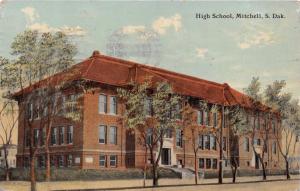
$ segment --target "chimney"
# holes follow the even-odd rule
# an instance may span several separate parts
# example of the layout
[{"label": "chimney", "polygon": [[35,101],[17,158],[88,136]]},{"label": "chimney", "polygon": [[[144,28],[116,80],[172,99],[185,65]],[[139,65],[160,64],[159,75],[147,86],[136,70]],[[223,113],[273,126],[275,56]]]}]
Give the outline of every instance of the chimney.
[{"label": "chimney", "polygon": [[225,89],[229,89],[230,88],[229,84],[225,83],[223,85]]},{"label": "chimney", "polygon": [[94,50],[91,57],[99,57],[101,55],[99,51],[98,50]]}]

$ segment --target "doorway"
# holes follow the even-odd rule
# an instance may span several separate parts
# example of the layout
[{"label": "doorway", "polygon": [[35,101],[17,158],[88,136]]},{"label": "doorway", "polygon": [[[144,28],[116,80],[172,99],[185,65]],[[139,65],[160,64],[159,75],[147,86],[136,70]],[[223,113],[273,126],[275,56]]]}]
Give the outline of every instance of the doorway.
[{"label": "doorway", "polygon": [[169,148],[162,148],[161,159],[161,164],[164,165],[171,165],[171,149]]},{"label": "doorway", "polygon": [[258,169],[259,169],[259,165],[260,167],[259,162],[260,164],[259,157],[261,155],[258,154],[256,155],[255,156],[255,168]]}]

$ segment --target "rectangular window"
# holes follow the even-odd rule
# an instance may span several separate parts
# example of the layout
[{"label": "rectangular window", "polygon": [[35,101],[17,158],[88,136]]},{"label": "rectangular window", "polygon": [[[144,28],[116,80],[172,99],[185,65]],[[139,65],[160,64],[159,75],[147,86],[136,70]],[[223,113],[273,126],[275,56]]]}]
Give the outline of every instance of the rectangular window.
[{"label": "rectangular window", "polygon": [[207,112],[205,111],[201,111],[203,112],[202,116],[203,114],[203,118],[202,125],[207,125],[207,117],[208,119]]},{"label": "rectangular window", "polygon": [[50,166],[55,167],[53,166],[57,166],[56,165],[55,157],[54,156],[50,156]]},{"label": "rectangular window", "polygon": [[145,112],[147,116],[151,116],[152,114],[152,99],[151,98],[147,98],[146,97],[144,106],[145,108]]},{"label": "rectangular window", "polygon": [[204,159],[203,158],[199,158],[199,168],[202,169],[204,168]]},{"label": "rectangular window", "polygon": [[182,147],[182,130],[178,129],[176,129],[176,146],[178,147]]},{"label": "rectangular window", "polygon": [[210,126],[210,112],[209,111],[205,112],[207,113],[206,116],[206,125],[209,126]]},{"label": "rectangular window", "polygon": [[38,146],[39,138],[39,129],[34,129],[34,145],[35,147]]},{"label": "rectangular window", "polygon": [[51,130],[51,145],[53,145],[57,144],[57,128],[55,127],[54,126]]},{"label": "rectangular window", "polygon": [[26,168],[30,167],[30,159],[27,155],[26,157],[25,155],[23,163],[23,167]]},{"label": "rectangular window", "polygon": [[44,128],[40,130],[41,138],[41,146],[44,146],[45,145],[46,135],[46,127],[44,127]]},{"label": "rectangular window", "polygon": [[39,103],[37,102],[35,102],[34,107],[34,112],[33,113],[34,119],[39,119],[40,115],[39,117],[39,112],[40,108],[39,107]]},{"label": "rectangular window", "polygon": [[276,123],[274,119],[272,121],[272,130],[275,135],[276,132]]},{"label": "rectangular window", "polygon": [[276,142],[273,142],[272,146],[272,150],[273,154],[276,154],[276,148],[277,150],[276,146]]},{"label": "rectangular window", "polygon": [[67,129],[67,144],[72,144],[73,142],[73,126],[68,126]]},{"label": "rectangular window", "polygon": [[68,102],[69,106],[69,110],[72,114],[73,113],[77,111],[77,103],[78,95],[71,94],[73,95],[69,95],[68,99],[70,100]]},{"label": "rectangular window", "polygon": [[248,152],[249,152],[249,138],[248,137],[244,137],[244,150]]},{"label": "rectangular window", "polygon": [[226,137],[223,137],[223,150],[226,151],[227,144]]},{"label": "rectangular window", "polygon": [[99,95],[99,113],[107,113],[107,96],[105,95],[101,95],[103,94]]},{"label": "rectangular window", "polygon": [[62,95],[61,100],[61,104],[60,115],[65,115],[66,111],[66,96],[64,95]]},{"label": "rectangular window", "polygon": [[226,114],[224,114],[224,128],[226,128],[229,123],[227,122],[229,122],[228,115]]},{"label": "rectangular window", "polygon": [[213,169],[217,169],[217,159],[212,159],[212,167]]},{"label": "rectangular window", "polygon": [[64,159],[63,155],[59,155],[58,158],[58,163],[59,167],[64,167]]},{"label": "rectangular window", "polygon": [[30,129],[26,129],[25,134],[25,145],[26,147],[30,147],[31,142],[30,135]]},{"label": "rectangular window", "polygon": [[70,167],[73,165],[73,156],[70,154],[66,156],[67,162],[67,166]]},{"label": "rectangular window", "polygon": [[211,169],[211,159],[206,159],[206,169]]},{"label": "rectangular window", "polygon": [[172,138],[172,130],[173,129],[170,128],[166,129],[165,138]]},{"label": "rectangular window", "polygon": [[32,120],[33,118],[33,105],[34,104],[30,103],[26,106],[28,107],[27,113],[28,112],[27,116],[29,120]]},{"label": "rectangular window", "polygon": [[177,104],[176,105],[174,109],[173,107],[172,113],[172,117],[174,117],[176,119],[181,119],[181,111],[180,113],[181,109],[181,105],[179,103]]},{"label": "rectangular window", "polygon": [[99,143],[101,144],[105,144],[106,142],[106,126],[102,125],[100,126],[99,127],[99,136],[98,134],[99,138]]},{"label": "rectangular window", "polygon": [[111,155],[110,158],[110,166],[112,167],[116,167],[117,165],[117,156],[115,155]]},{"label": "rectangular window", "polygon": [[197,124],[199,125],[203,125],[203,111],[202,110],[198,110],[197,113]]},{"label": "rectangular window", "polygon": [[48,115],[48,107],[46,105],[43,110],[43,115],[44,117]]},{"label": "rectangular window", "polygon": [[205,149],[210,150],[210,136],[209,135],[205,135],[204,138]]},{"label": "rectangular window", "polygon": [[117,114],[117,97],[115,96],[110,96],[110,114]]},{"label": "rectangular window", "polygon": [[152,128],[148,128],[146,134],[147,134],[146,137],[146,144],[151,145],[152,143],[153,133],[153,129]]},{"label": "rectangular window", "polygon": [[255,139],[254,142],[255,145],[260,146],[261,144],[260,139]]},{"label": "rectangular window", "polygon": [[212,150],[216,150],[216,137],[212,135],[210,135],[211,148]]},{"label": "rectangular window", "polygon": [[109,136],[110,140],[110,144],[117,144],[117,127],[113,126],[111,126],[110,129],[110,138]]},{"label": "rectangular window", "polygon": [[264,120],[264,126],[262,127],[267,128],[268,124],[268,121],[266,117]]},{"label": "rectangular window", "polygon": [[217,127],[218,120],[218,116],[216,112],[214,112],[213,115],[213,126],[216,127]]},{"label": "rectangular window", "polygon": [[100,155],[99,158],[99,166],[102,167],[106,167],[106,156],[104,155]]},{"label": "rectangular window", "polygon": [[260,120],[259,113],[256,117],[255,122],[255,128],[259,130],[260,128]]},{"label": "rectangular window", "polygon": [[200,135],[199,133],[198,138],[198,144],[199,148],[203,150],[204,149],[203,144],[204,146],[203,142],[204,140],[203,139],[203,135]]},{"label": "rectangular window", "polygon": [[39,156],[38,160],[40,161],[38,161],[39,165],[40,168],[44,168],[45,166],[45,156]]},{"label": "rectangular window", "polygon": [[65,135],[64,137],[65,129],[64,127],[60,127],[59,130],[59,145],[65,144],[64,143],[64,139]]}]

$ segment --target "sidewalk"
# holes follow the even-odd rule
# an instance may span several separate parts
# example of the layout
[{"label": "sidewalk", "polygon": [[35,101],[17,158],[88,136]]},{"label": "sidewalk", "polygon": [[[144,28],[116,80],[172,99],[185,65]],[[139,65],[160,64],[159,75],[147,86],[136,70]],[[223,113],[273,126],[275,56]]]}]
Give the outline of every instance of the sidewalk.
[{"label": "sidewalk", "polygon": [[[133,190],[141,190],[144,182],[140,179],[134,179],[132,180],[110,180],[88,181],[68,181],[46,182],[38,182],[37,187],[38,191],[57,190],[72,190],[97,189],[104,190],[111,189],[118,190],[123,188],[127,190],[129,187],[136,188]],[[231,178],[224,178],[223,181],[226,184],[220,185],[217,184],[218,179],[200,179],[197,187],[202,190],[206,187],[212,187],[213,185],[224,188],[224,186],[229,188],[234,187],[239,187],[243,188],[243,185],[248,184],[246,185],[250,186],[248,182],[252,182],[250,187],[255,188],[253,186],[261,183],[258,181],[262,181],[262,177],[237,177],[237,184],[231,184]],[[159,179],[159,185],[164,187],[156,189],[150,188],[144,190],[182,190],[193,189],[194,179]],[[11,191],[25,191],[29,190],[30,186],[30,182],[22,181],[12,181],[10,182],[0,182],[0,188]],[[277,185],[287,185],[288,182],[299,183],[300,175],[291,176],[293,180],[286,182],[285,180],[285,176],[271,176],[267,177],[268,182],[263,182],[264,184]],[[146,186],[152,186],[152,180],[146,180]],[[299,187],[295,187],[300,189],[300,183]],[[256,189],[254,190],[261,191]]]}]

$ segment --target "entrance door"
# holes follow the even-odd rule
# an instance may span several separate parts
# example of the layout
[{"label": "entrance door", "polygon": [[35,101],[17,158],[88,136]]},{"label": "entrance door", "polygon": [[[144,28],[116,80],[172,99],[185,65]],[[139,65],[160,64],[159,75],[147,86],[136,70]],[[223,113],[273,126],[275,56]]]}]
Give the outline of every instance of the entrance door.
[{"label": "entrance door", "polygon": [[171,157],[171,149],[169,148],[164,148],[162,149],[161,158],[161,164],[164,165],[170,165],[171,163],[170,164],[171,160],[170,161]]},{"label": "entrance door", "polygon": [[255,155],[255,168],[258,169],[259,169],[259,155]]}]

